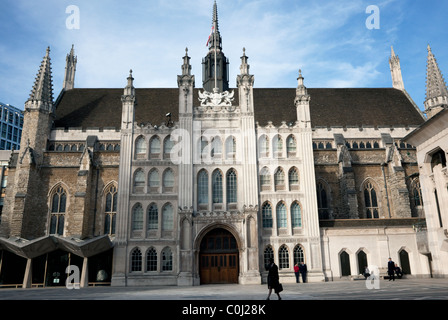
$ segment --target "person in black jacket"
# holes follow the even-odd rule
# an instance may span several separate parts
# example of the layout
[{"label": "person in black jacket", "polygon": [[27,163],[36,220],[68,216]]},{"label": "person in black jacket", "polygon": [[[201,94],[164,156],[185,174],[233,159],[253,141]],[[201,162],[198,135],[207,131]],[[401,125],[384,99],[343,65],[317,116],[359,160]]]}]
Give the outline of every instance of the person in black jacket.
[{"label": "person in black jacket", "polygon": [[389,281],[393,280],[394,282],[395,280],[395,263],[391,260],[393,259],[389,258],[388,265],[388,269]]},{"label": "person in black jacket", "polygon": [[302,261],[300,266],[299,267],[300,275],[301,273],[303,283],[306,283],[307,281],[307,268],[306,263],[305,265],[303,261]]},{"label": "person in black jacket", "polygon": [[279,293],[277,289],[279,285],[279,279],[278,268],[276,264],[275,265],[274,260],[275,259],[271,258],[268,265],[266,266],[266,270],[268,270],[268,274],[267,279],[269,292],[268,295],[267,300],[270,300],[271,293],[273,288],[275,292],[280,300],[281,300],[280,294]]}]

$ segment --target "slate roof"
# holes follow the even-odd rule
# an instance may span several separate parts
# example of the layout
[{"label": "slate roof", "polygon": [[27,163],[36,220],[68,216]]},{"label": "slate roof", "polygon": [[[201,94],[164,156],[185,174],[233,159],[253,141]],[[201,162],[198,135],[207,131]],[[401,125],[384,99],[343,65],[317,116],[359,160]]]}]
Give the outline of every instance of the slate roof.
[{"label": "slate roof", "polygon": [[[391,88],[348,88],[344,89],[322,88],[308,88],[311,99],[310,104],[312,127],[349,126],[418,126],[425,121],[421,114],[402,91]],[[121,128],[121,114],[123,89],[73,89],[63,93],[58,100],[56,111],[55,127],[110,128]],[[296,121],[296,112],[294,104],[296,88],[254,88],[255,120],[261,125],[266,125],[269,121],[278,126],[284,121],[288,123]],[[150,89],[136,89],[137,106],[136,111],[136,122],[158,125],[166,122],[166,113],[172,113],[172,121],[178,121],[179,88],[152,88]],[[198,91],[203,89],[194,89],[194,104],[199,106]],[[235,98],[234,105],[238,105],[238,98],[237,89],[230,89],[235,91]]]}]

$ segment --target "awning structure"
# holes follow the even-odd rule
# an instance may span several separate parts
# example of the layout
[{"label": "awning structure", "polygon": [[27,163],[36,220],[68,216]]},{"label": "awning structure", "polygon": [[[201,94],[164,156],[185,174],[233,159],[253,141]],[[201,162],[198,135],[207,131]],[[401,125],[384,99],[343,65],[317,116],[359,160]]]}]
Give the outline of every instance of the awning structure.
[{"label": "awning structure", "polygon": [[32,240],[28,240],[21,238],[0,238],[0,250],[6,250],[11,252],[26,259],[32,259],[41,255],[52,252],[58,249],[67,251],[81,257],[90,257],[101,253],[113,248],[113,244],[108,235],[98,237],[84,240],[75,238],[66,238],[54,235],[51,235]]}]

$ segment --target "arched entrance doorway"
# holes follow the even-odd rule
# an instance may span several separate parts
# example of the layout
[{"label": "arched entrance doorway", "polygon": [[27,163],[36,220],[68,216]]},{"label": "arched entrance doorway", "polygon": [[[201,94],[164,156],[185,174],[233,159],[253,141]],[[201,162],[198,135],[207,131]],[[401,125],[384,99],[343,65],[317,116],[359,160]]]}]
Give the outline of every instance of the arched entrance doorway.
[{"label": "arched entrance doorway", "polygon": [[200,244],[200,254],[199,259],[201,284],[213,284],[234,283],[238,283],[239,251],[235,237],[228,231],[221,228],[217,228],[205,235]]}]

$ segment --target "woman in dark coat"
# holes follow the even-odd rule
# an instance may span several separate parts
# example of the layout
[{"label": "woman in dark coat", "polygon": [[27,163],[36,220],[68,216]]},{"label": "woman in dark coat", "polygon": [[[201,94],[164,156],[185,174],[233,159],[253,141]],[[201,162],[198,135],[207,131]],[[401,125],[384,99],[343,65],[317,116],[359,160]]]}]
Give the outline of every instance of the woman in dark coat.
[{"label": "woman in dark coat", "polygon": [[269,292],[268,295],[267,300],[270,300],[271,293],[273,288],[280,301],[281,299],[280,295],[277,289],[279,285],[279,279],[278,268],[273,259],[271,258],[267,267],[265,268],[268,270],[268,274],[267,279]]}]

